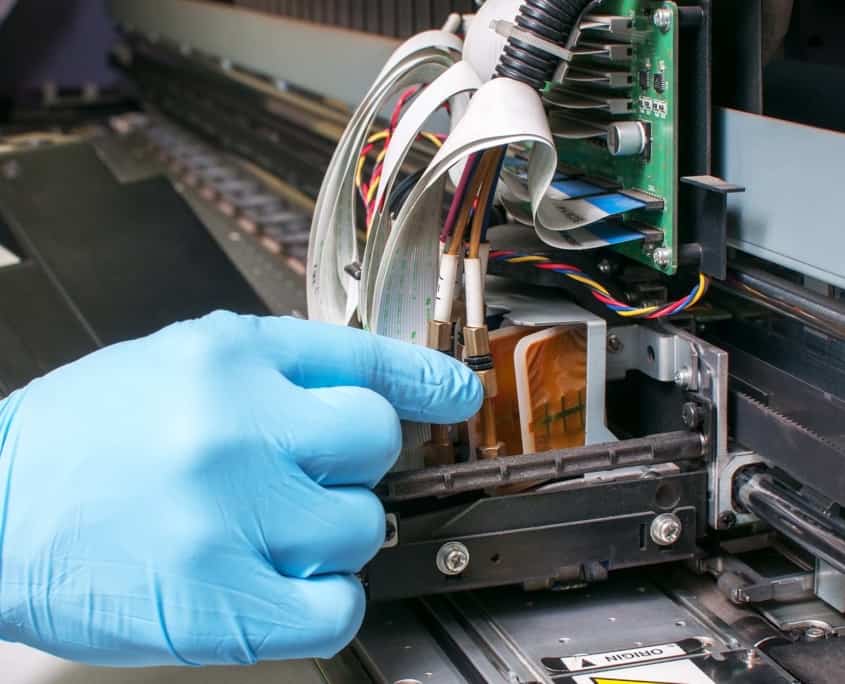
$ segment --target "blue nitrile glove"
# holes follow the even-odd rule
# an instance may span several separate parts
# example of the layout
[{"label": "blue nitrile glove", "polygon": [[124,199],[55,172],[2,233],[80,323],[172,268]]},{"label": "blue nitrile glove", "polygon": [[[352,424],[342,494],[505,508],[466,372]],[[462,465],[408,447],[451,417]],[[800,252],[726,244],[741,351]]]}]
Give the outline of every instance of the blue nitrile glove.
[{"label": "blue nitrile glove", "polygon": [[394,463],[401,443],[399,419],[449,423],[466,419],[480,407],[481,385],[467,369],[442,354],[354,330],[292,319],[240,317],[226,312],[171,326],[147,338],[106,348],[37,380],[0,403],[0,638],[24,643],[65,658],[103,665],[227,664],[334,654],[354,637],[364,614],[364,593],[354,574],[377,552],[384,539],[384,512],[370,489]]}]

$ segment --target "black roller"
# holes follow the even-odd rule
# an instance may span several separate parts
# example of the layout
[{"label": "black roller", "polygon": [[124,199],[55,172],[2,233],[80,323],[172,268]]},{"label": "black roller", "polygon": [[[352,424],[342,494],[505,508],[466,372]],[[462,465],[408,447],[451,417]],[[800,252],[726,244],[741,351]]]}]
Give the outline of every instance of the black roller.
[{"label": "black roller", "polygon": [[[520,28],[546,40],[563,45],[566,43],[579,18],[592,0],[525,0],[516,19],[516,23]],[[509,78],[523,82],[538,90],[542,89],[552,77],[559,61],[556,57],[511,36],[503,52],[496,70],[497,76]]]}]

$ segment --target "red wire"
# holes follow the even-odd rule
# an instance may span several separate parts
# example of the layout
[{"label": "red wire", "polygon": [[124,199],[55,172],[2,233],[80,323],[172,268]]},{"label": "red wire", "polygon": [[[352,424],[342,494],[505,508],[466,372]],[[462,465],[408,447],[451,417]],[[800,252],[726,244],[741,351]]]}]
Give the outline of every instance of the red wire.
[{"label": "red wire", "polygon": [[579,274],[583,273],[580,269],[574,266],[562,263],[541,263],[533,264],[538,268],[548,270],[552,270],[563,269],[576,271]]}]

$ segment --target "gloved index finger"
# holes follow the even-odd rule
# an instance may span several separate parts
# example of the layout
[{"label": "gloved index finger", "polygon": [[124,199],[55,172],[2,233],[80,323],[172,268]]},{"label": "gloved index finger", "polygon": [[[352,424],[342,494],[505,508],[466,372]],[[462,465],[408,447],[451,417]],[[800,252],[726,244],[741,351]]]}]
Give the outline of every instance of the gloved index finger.
[{"label": "gloved index finger", "polygon": [[274,364],[291,382],[308,389],[341,386],[363,387],[377,392],[393,405],[401,419],[418,422],[451,423],[467,420],[479,410],[483,397],[483,390],[475,374],[462,364],[439,352],[351,328],[292,318],[268,318],[257,318],[258,333],[255,342]]}]

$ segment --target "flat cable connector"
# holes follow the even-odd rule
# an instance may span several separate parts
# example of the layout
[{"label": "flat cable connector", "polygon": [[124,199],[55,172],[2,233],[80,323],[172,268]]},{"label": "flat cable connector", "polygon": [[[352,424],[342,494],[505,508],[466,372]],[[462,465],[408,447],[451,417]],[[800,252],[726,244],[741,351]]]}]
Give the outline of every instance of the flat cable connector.
[{"label": "flat cable connector", "polygon": [[480,422],[482,438],[478,450],[479,457],[483,459],[497,458],[505,455],[505,444],[497,439],[495,412],[493,400],[498,395],[498,386],[496,374],[490,349],[489,332],[487,326],[477,327],[466,326],[463,330],[465,357],[465,362],[468,367],[475,372],[484,389],[484,400],[479,418]]}]

